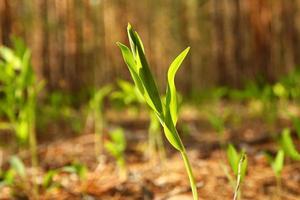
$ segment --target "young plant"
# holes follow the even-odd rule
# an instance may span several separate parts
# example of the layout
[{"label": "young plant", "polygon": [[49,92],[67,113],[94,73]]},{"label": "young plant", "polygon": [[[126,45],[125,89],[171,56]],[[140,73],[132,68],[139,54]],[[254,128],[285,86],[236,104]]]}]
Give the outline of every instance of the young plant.
[{"label": "young plant", "polygon": [[118,42],[117,44],[121,50],[124,60],[127,65],[133,80],[140,93],[141,93],[149,106],[153,111],[163,127],[166,137],[173,147],[180,152],[186,168],[192,191],[194,200],[198,200],[198,194],[196,184],[188,157],[184,146],[176,129],[178,111],[177,102],[177,94],[174,79],[177,71],[183,61],[189,50],[189,47],[182,52],[172,63],[168,71],[167,80],[166,98],[165,102],[162,102],[155,81],[149,68],[148,62],[146,60],[144,48],[141,40],[136,31],[134,31],[130,24],[128,24],[127,31],[131,48],[131,49],[124,45]]},{"label": "young plant", "polygon": [[297,150],[293,142],[293,140],[290,134],[290,129],[286,128],[282,131],[280,141],[280,143],[283,150],[286,156],[287,156],[296,161],[300,161],[300,154]]},{"label": "young plant", "polygon": [[161,161],[165,160],[166,154],[165,150],[162,136],[160,127],[160,123],[157,117],[153,111],[150,111],[150,122],[148,130],[148,135],[149,145],[148,143],[149,149],[149,157],[158,156],[160,156],[159,157]]},{"label": "young plant", "polygon": [[217,134],[220,146],[223,147],[224,147],[225,143],[224,133],[225,131],[225,123],[224,116],[219,115],[213,111],[208,114],[208,120],[211,125]]},{"label": "young plant", "polygon": [[[152,110],[147,107],[146,111],[149,113],[150,119],[150,123],[148,129],[148,148],[147,155],[149,158],[158,156],[159,157],[160,157],[162,161],[165,157],[165,151],[162,138],[161,137],[160,123],[155,114]],[[142,95],[134,84],[131,83],[123,80],[119,80],[118,83],[120,90],[112,93],[111,97],[116,100],[122,101],[126,106],[144,107],[145,105],[147,106],[145,101]]]},{"label": "young plant", "polygon": [[242,151],[243,152],[238,152],[233,145],[230,144],[227,149],[227,158],[236,180],[235,182],[234,197],[233,199],[235,200],[239,198],[240,194],[240,187],[243,181],[246,174],[247,168],[248,163],[246,154]]},{"label": "young plant", "polygon": [[37,149],[35,128],[37,96],[43,86],[43,82],[39,82],[37,81],[31,65],[31,53],[20,40],[15,40],[15,49],[10,49],[6,47],[0,47],[0,86],[1,99],[0,108],[8,119],[19,143],[25,145],[29,144],[31,156],[31,161],[33,166],[37,166]]},{"label": "young plant", "polygon": [[50,190],[48,189],[54,188],[59,186],[59,184],[54,181],[54,177],[60,172],[57,170],[50,170],[43,176],[43,180],[42,185],[45,190]]},{"label": "young plant", "polygon": [[80,180],[84,180],[86,178],[87,172],[88,170],[86,166],[78,162],[75,162],[70,165],[66,166],[61,169],[62,172],[68,172],[66,173],[76,174],[79,178]]},{"label": "young plant", "polygon": [[93,120],[94,127],[95,145],[95,155],[97,159],[100,154],[102,154],[103,148],[103,137],[105,125],[105,120],[103,114],[103,107],[104,99],[110,92],[112,88],[109,85],[102,88],[95,92],[93,96],[89,102],[89,113],[90,113],[88,118],[92,118]]},{"label": "young plant", "polygon": [[278,197],[280,197],[281,189],[281,173],[284,166],[284,152],[281,148],[277,153],[274,159],[270,154],[266,154],[268,160],[271,166],[276,178],[277,192]]},{"label": "young plant", "polygon": [[[28,191],[30,186],[28,180],[29,177],[28,176],[26,172],[26,169],[24,164],[20,158],[16,156],[12,156],[9,161],[10,166],[8,170],[2,173],[2,175],[0,178],[0,187],[3,186],[7,186],[11,188],[13,192],[17,192],[20,193],[20,191]],[[37,197],[37,191],[34,191],[34,197]],[[15,193],[11,194],[14,195]]]},{"label": "young plant", "polygon": [[111,132],[110,133],[110,140],[108,141],[106,141],[105,146],[106,150],[115,158],[118,166],[121,177],[124,178],[126,177],[126,173],[125,158],[126,142],[126,138],[125,138],[123,129],[119,128]]}]

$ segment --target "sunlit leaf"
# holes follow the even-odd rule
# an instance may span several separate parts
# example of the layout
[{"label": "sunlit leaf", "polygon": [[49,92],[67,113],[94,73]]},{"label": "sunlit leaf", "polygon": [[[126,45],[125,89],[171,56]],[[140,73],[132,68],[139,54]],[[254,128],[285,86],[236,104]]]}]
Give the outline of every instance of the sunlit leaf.
[{"label": "sunlit leaf", "polygon": [[286,128],[287,129],[284,129],[281,135],[280,143],[281,143],[282,148],[287,156],[293,159],[294,160],[300,160],[300,155],[295,146],[293,142],[292,138],[290,134],[290,130]]},{"label": "sunlit leaf", "polygon": [[175,81],[174,81],[176,73],[183,61],[189,51],[190,48],[188,47],[181,53],[175,59],[170,66],[169,70],[168,71],[167,80],[168,84],[166,94],[166,103],[167,109],[169,109],[174,125],[176,125],[178,116],[177,117],[178,110],[177,106],[178,106],[177,98],[177,94],[175,85]]}]

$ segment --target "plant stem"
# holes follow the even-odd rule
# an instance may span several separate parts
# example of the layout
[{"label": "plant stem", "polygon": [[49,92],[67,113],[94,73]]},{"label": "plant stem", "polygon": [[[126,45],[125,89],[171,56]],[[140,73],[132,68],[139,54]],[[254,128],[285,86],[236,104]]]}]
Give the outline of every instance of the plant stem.
[{"label": "plant stem", "polygon": [[29,137],[29,142],[31,158],[31,163],[32,167],[36,167],[38,166],[37,151],[37,145],[35,129],[34,126],[35,128],[34,122],[32,122],[31,126],[30,124]]},{"label": "plant stem", "polygon": [[240,193],[239,188],[240,190],[241,181],[241,177],[242,165],[245,159],[245,155],[243,154],[239,162],[238,168],[238,172],[237,177],[236,186],[235,188],[233,200],[235,200],[239,199]]},{"label": "plant stem", "polygon": [[190,162],[189,161],[187,154],[185,149],[184,148],[182,152],[181,150],[181,153],[185,166],[189,179],[192,192],[193,196],[193,200],[198,200],[198,195],[197,188],[193,173]]},{"label": "plant stem", "polygon": [[103,152],[103,132],[104,122],[102,117],[99,111],[94,111],[94,123],[95,131],[94,135],[95,149],[95,155],[96,159],[98,159],[100,154],[104,153]]}]

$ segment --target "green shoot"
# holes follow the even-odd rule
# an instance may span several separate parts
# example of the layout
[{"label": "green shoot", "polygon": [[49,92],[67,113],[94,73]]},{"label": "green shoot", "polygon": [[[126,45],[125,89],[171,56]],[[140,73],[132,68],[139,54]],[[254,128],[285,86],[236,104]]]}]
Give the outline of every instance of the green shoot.
[{"label": "green shoot", "polygon": [[299,161],[300,159],[300,154],[297,150],[293,142],[293,140],[290,134],[290,129],[286,128],[282,131],[280,141],[281,146],[284,151],[285,155],[296,161]]},{"label": "green shoot", "polygon": [[110,140],[108,141],[106,141],[105,146],[106,149],[116,160],[119,171],[122,178],[126,178],[126,174],[127,174],[126,170],[125,161],[126,140],[123,129],[119,128],[111,132],[110,133]]},{"label": "green shoot", "polygon": [[43,188],[47,190],[55,187],[59,185],[59,184],[54,182],[54,177],[60,172],[57,170],[50,170],[44,175],[43,179],[43,183],[42,184]]},{"label": "green shoot", "polygon": [[92,116],[94,123],[95,143],[95,155],[97,159],[99,155],[103,153],[103,137],[105,125],[105,122],[103,114],[103,108],[104,98],[109,94],[111,90],[111,86],[106,86],[102,88],[95,92],[92,98],[89,102],[89,110],[90,116]]},{"label": "green shoot", "polygon": [[[148,130],[148,149],[147,154],[149,158],[158,156],[159,157],[163,160],[165,157],[165,151],[162,138],[161,137],[160,123],[155,114],[151,109],[147,109],[148,112],[150,117],[150,122]],[[133,105],[134,106],[143,106],[147,105],[142,95],[139,91],[135,86],[135,85],[123,80],[119,80],[118,83],[120,90],[112,93],[111,97],[116,100],[122,101],[125,105],[129,106]]]},{"label": "green shoot", "polygon": [[284,152],[281,148],[277,153],[274,159],[270,154],[268,154],[266,155],[269,162],[271,166],[276,178],[277,190],[277,196],[280,197],[281,189],[281,173],[284,166]]},{"label": "green shoot", "polygon": [[72,163],[71,165],[63,167],[61,170],[63,172],[71,173],[72,174],[76,174],[79,178],[80,180],[84,180],[86,178],[87,172],[88,170],[86,166],[80,163],[76,162]]},{"label": "green shoot", "polygon": [[224,133],[225,131],[225,122],[224,117],[219,115],[212,111],[213,112],[210,112],[208,116],[208,120],[211,125],[217,134],[219,141],[220,147],[224,147],[225,143]]},{"label": "green shoot", "polygon": [[23,163],[20,159],[20,158],[16,156],[12,156],[10,160],[11,169],[13,169],[16,173],[17,174],[23,179],[27,178],[26,177],[26,171],[25,167]]},{"label": "green shoot", "polygon": [[158,119],[153,111],[150,111],[150,124],[148,130],[148,134],[149,145],[148,143],[149,149],[149,157],[155,156],[158,155],[161,160],[161,161],[165,160],[166,154],[163,142],[163,140],[160,128],[160,123]]},{"label": "green shoot", "polygon": [[35,129],[36,113],[36,103],[38,92],[43,88],[43,82],[37,82],[36,78],[31,65],[31,54],[24,44],[17,40],[15,49],[10,49],[6,47],[0,47],[0,82],[1,86],[0,91],[3,95],[1,99],[0,110],[2,110],[9,121],[19,143],[25,145],[29,144],[31,156],[31,162],[33,166],[37,166],[37,146]]},{"label": "green shoot", "polygon": [[229,144],[228,148],[227,149],[227,158],[229,162],[231,168],[236,178],[234,194],[234,200],[238,199],[238,198],[240,195],[240,187],[243,181],[246,174],[247,168],[248,163],[246,154],[242,151],[243,152],[237,152],[237,151],[233,145]]},{"label": "green shoot", "polygon": [[194,200],[198,200],[198,194],[196,184],[188,157],[184,146],[177,131],[176,127],[178,115],[177,101],[177,94],[174,79],[175,79],[175,75],[188,52],[189,48],[185,49],[172,63],[168,71],[167,78],[166,101],[162,103],[156,84],[151,72],[146,58],[143,44],[137,32],[133,30],[130,24],[128,24],[127,31],[131,49],[124,45],[118,42],[117,44],[122,52],[123,58],[128,67],[133,80],[140,93],[143,95],[144,99],[148,105],[153,111],[159,120],[164,130],[167,139],[175,149],[176,149],[181,153],[187,172],[189,178]]}]

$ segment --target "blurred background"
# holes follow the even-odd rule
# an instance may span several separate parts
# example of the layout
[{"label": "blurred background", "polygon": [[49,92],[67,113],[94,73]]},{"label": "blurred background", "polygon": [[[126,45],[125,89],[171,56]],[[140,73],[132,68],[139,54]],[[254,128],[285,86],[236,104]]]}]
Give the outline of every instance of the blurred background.
[{"label": "blurred background", "polygon": [[131,200],[138,199],[175,200],[174,196],[181,195],[176,199],[190,199],[189,183],[179,154],[165,138],[159,121],[133,83],[116,42],[121,42],[128,45],[127,23],[131,23],[143,40],[146,55],[162,94],[166,87],[166,76],[170,63],[189,45],[191,49],[176,76],[179,119],[176,127],[188,152],[201,198],[221,200],[232,198],[240,158],[247,153],[249,167],[241,193],[244,199],[277,199],[291,200],[300,199],[300,67],[300,0],[121,0],[0,0],[0,199],[80,199]]},{"label": "blurred background", "polygon": [[28,1],[9,0],[0,0],[0,44],[10,46],[11,36],[17,36],[23,38],[33,53],[33,66],[39,77],[47,80],[46,88],[50,90],[61,89],[72,92],[84,89],[91,85],[100,86],[120,78],[128,79],[129,75],[115,42],[120,41],[127,44],[126,26],[129,21],[136,28],[145,43],[146,53],[160,85],[164,87],[166,70],[174,57],[187,46],[191,46],[191,52],[179,73],[177,79],[180,91],[186,94],[205,88],[222,85],[226,85],[240,88],[248,80],[263,80],[269,82],[274,82],[282,75],[294,69],[300,62],[300,26],[299,15],[300,1],[270,0],[170,0],[145,0],[141,1],[111,0],[35,0]]}]

